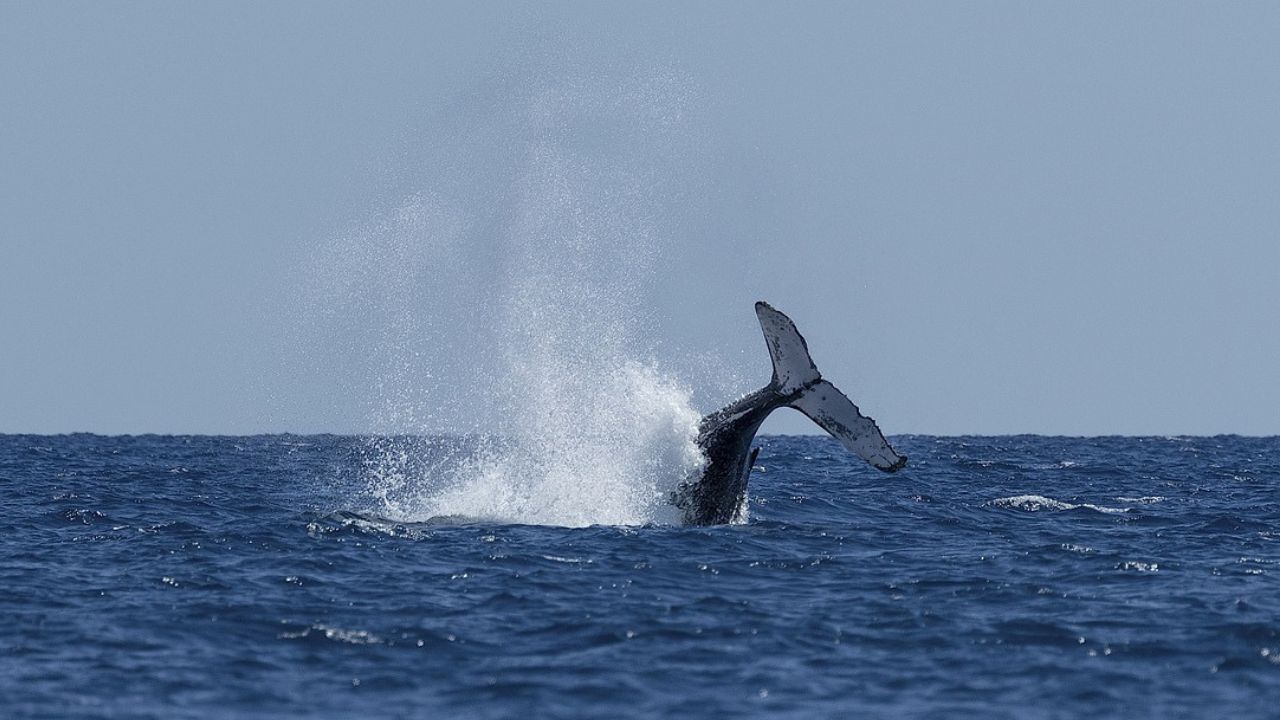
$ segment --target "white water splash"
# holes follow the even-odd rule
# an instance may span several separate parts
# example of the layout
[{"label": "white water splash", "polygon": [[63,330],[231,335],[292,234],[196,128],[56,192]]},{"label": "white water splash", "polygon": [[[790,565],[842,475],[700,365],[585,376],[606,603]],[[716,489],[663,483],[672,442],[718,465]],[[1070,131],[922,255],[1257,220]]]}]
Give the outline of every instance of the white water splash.
[{"label": "white water splash", "polygon": [[451,516],[498,522],[568,526],[674,523],[680,519],[667,499],[678,483],[701,468],[703,457],[695,442],[700,414],[690,406],[689,392],[651,364],[584,351],[588,358],[557,348],[564,336],[541,336],[545,346],[519,357],[505,377],[503,404],[507,412],[501,436],[480,436],[463,443],[454,437],[379,437],[372,441],[368,470],[369,488],[379,515],[397,521],[412,522]]},{"label": "white water splash", "polygon": [[591,388],[572,388],[563,396],[556,392],[565,387],[554,380],[540,383],[520,411],[528,413],[526,429],[502,450],[480,453],[468,463],[453,485],[422,497],[417,513],[432,516],[458,515],[497,521],[572,526],[599,524],[628,525],[677,522],[678,518],[667,499],[680,480],[700,466],[703,457],[694,442],[699,414],[688,406],[688,394],[648,366],[628,363]]},{"label": "white water splash", "polygon": [[373,428],[365,464],[370,512],[401,523],[455,516],[514,523],[565,525],[666,523],[678,520],[668,494],[704,462],[695,441],[698,419],[688,388],[654,361],[655,321],[645,309],[656,260],[667,242],[660,219],[671,192],[656,168],[674,167],[683,154],[678,137],[688,90],[677,78],[661,74],[596,85],[559,81],[503,90],[490,107],[417,160],[432,170],[416,183],[411,196],[369,230],[353,234],[321,260],[332,297],[362,311],[345,321],[363,333]]}]

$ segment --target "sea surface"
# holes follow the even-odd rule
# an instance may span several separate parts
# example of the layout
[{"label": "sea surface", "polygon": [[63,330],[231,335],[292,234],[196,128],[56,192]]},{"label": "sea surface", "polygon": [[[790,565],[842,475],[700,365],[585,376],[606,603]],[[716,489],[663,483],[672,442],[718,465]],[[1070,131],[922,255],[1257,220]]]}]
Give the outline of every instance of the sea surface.
[{"label": "sea surface", "polygon": [[6,718],[666,718],[670,717],[875,718],[1280,717],[1280,437],[896,437],[912,464],[895,476],[879,474],[824,437],[765,437],[752,481],[749,522],[724,527],[520,525],[463,516],[406,521],[382,516],[369,471],[377,439],[338,436],[136,437],[0,435],[0,715]]}]

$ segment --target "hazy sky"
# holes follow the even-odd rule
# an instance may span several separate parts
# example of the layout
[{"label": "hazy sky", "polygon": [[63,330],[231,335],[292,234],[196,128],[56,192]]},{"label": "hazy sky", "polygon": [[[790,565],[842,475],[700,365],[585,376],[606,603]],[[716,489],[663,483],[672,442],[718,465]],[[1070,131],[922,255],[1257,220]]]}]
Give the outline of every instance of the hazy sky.
[{"label": "hazy sky", "polygon": [[[533,10],[516,3],[69,3],[0,1],[0,432],[299,432],[368,430],[391,366],[400,385],[437,388],[495,364],[485,347],[503,340],[489,309],[526,262],[565,257],[618,307],[632,302],[645,354],[695,385],[704,410],[767,379],[768,364],[749,303],[766,298],[797,319],[822,370],[892,433],[1280,434],[1280,3],[559,3]],[[765,430],[808,433],[813,426],[791,413]],[[396,364],[397,348],[425,361]]]}]

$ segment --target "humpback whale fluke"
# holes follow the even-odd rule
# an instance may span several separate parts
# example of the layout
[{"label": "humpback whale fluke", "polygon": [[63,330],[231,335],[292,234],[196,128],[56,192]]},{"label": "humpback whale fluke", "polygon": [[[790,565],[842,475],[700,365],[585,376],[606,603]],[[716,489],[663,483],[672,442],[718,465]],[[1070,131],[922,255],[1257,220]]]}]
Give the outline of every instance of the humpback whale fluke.
[{"label": "humpback whale fluke", "polygon": [[843,444],[846,448],[880,470],[891,473],[905,466],[908,458],[895,452],[872,419],[863,415],[844,393],[823,378],[810,357],[806,342],[788,317],[765,302],[757,302],[755,308],[773,364],[773,375],[770,384],[703,418],[700,423],[697,441],[706,456],[706,464],[700,479],[683,484],[673,497],[673,503],[683,511],[685,523],[703,525],[731,522],[744,516],[748,481],[756,453],[751,447],[755,434],[766,417],[775,409],[786,406],[799,410]]}]

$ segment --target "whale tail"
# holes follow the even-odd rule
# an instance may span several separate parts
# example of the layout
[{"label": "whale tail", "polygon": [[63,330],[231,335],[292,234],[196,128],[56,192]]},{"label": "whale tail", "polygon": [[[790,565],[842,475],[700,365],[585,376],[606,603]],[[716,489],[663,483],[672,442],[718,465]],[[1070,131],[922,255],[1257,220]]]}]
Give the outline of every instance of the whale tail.
[{"label": "whale tail", "polygon": [[802,412],[856,455],[882,471],[893,473],[906,465],[907,457],[899,454],[890,446],[874,420],[863,415],[844,393],[822,377],[811,358],[805,341],[789,318],[765,302],[757,302],[755,308],[766,341],[773,365],[772,389],[786,400],[787,405]]}]

